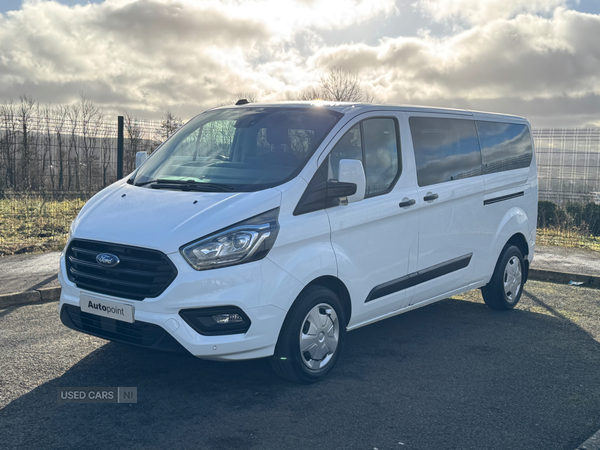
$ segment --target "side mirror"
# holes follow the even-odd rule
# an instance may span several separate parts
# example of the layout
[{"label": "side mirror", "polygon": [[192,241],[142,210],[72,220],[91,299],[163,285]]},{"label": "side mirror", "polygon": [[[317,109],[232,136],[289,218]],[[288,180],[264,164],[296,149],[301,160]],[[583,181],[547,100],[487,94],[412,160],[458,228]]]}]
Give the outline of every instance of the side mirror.
[{"label": "side mirror", "polygon": [[326,196],[328,200],[336,200],[345,198],[351,196],[356,193],[357,187],[355,183],[339,182],[341,181],[331,179],[326,182],[326,190],[327,188]]},{"label": "side mirror", "polygon": [[343,159],[339,161],[339,167],[338,178],[340,183],[352,183],[356,185],[356,189],[355,193],[347,196],[348,203],[360,201],[360,200],[364,199],[366,190],[366,179],[364,169],[361,161],[350,159]]},{"label": "side mirror", "polygon": [[138,168],[145,162],[148,157],[148,153],[145,151],[141,151],[136,153],[136,163],[135,165],[136,169]]}]

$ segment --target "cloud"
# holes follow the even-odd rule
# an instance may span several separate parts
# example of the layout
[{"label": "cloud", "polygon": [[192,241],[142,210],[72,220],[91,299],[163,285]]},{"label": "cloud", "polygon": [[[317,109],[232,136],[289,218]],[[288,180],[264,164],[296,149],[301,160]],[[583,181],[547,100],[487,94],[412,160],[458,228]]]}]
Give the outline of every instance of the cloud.
[{"label": "cloud", "polygon": [[486,23],[498,19],[505,19],[514,18],[517,14],[528,13],[546,13],[551,12],[557,7],[565,5],[565,0],[418,0],[417,5],[432,17],[435,21],[445,21],[455,19],[463,20],[471,24],[477,24]]},{"label": "cloud", "polygon": [[378,96],[390,102],[429,104],[433,100],[442,100],[444,105],[458,100],[462,102],[514,98],[529,100],[556,98],[581,98],[600,94],[600,39],[600,16],[580,13],[559,8],[551,18],[529,15],[520,15],[511,20],[496,20],[444,38],[436,38],[426,35],[416,38],[385,39],[378,46],[348,45],[320,49],[310,62],[321,69],[336,66],[359,72],[363,80],[367,80]]},{"label": "cloud", "polygon": [[0,100],[28,93],[43,102],[64,103],[76,100],[81,90],[108,114],[128,109],[146,117],[158,117],[168,108],[184,118],[230,99],[235,92],[254,92],[262,101],[281,100],[294,95],[317,80],[322,73],[335,66],[359,73],[364,85],[381,101],[479,109],[520,114],[534,118],[537,123],[594,123],[600,115],[600,17],[558,7],[564,0],[436,0],[420,0],[415,4],[439,20],[461,20],[461,27],[444,36],[424,31],[414,37],[389,36],[371,45],[364,43],[327,44],[338,31],[345,36],[361,24],[369,28],[405,12],[392,0],[106,0],[102,3],[70,7],[51,1],[27,0],[22,9],[0,16]]},{"label": "cloud", "polygon": [[256,1],[222,0],[107,0],[103,3],[69,7],[53,1],[29,0],[24,3],[22,9],[0,17],[0,83],[4,90],[14,90],[12,97],[18,97],[23,87],[29,87],[29,93],[43,90],[45,86],[79,85],[83,87],[67,95],[62,88],[56,90],[55,102],[68,102],[78,95],[79,90],[103,92],[107,86],[112,88],[112,94],[89,98],[104,107],[117,107],[112,99],[120,97],[120,108],[135,108],[151,112],[169,108],[185,108],[180,114],[193,114],[200,108],[220,103],[237,91],[252,91],[261,93],[264,98],[273,98],[277,91],[281,99],[291,88],[290,83],[307,84],[313,75],[302,69],[307,54],[312,54],[322,43],[316,31],[338,29],[396,12],[393,0],[370,1],[366,0],[316,0],[300,2],[289,0],[260,0]]}]

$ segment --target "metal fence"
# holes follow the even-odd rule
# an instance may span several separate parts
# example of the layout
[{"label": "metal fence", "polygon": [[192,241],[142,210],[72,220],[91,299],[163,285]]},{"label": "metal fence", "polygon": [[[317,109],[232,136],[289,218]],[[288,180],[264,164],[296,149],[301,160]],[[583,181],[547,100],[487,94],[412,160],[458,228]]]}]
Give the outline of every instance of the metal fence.
[{"label": "metal fence", "polygon": [[[27,251],[58,248],[63,244],[70,223],[88,198],[118,179],[118,174],[127,174],[134,169],[136,152],[141,151],[153,151],[180,124],[141,120],[127,116],[117,121],[107,121],[98,116],[86,119],[73,113],[34,115],[4,114],[0,110],[0,256]],[[533,129],[538,168],[540,200],[549,200],[558,204],[600,202],[600,129],[554,129]],[[539,243],[578,246],[600,249],[600,239],[564,221],[567,225],[544,226],[539,235]]]},{"label": "metal fence", "polygon": [[[57,198],[78,196],[87,198],[117,180],[120,168],[126,174],[134,169],[136,151],[153,151],[167,137],[162,122],[142,120],[126,116],[121,121],[106,121],[101,118],[87,120],[67,115],[59,116],[24,116],[12,115],[0,115],[0,197],[19,196],[23,193],[47,195]],[[122,123],[122,156],[119,152],[119,127]]]},{"label": "metal fence", "polygon": [[84,116],[82,109],[70,108],[45,109],[42,115],[28,114],[24,108],[15,108],[16,113],[3,114],[0,109],[0,256],[26,252],[59,249],[64,243],[70,224],[86,201],[97,192],[133,170],[135,165],[135,156],[138,151],[152,151],[177,128],[172,122],[164,122],[140,120],[127,115],[115,121],[104,120],[99,114]]},{"label": "metal fence", "polygon": [[568,202],[583,203],[593,202],[600,203],[600,128],[571,129],[565,128],[532,129],[538,168],[539,192],[539,200],[546,200],[561,204]]},{"label": "metal fence", "polygon": [[[0,198],[24,192],[51,195],[55,197],[90,196],[118,179],[119,162],[125,175],[134,169],[136,151],[152,151],[175,129],[158,121],[141,120],[127,115],[122,120],[122,157],[119,153],[119,121],[106,121],[101,117],[86,118],[68,114],[50,114],[35,116],[28,116],[16,114],[0,114]],[[563,128],[533,129],[538,168],[540,200],[547,200],[562,204],[568,202],[584,203],[591,202],[600,203],[600,128],[573,129]]]}]

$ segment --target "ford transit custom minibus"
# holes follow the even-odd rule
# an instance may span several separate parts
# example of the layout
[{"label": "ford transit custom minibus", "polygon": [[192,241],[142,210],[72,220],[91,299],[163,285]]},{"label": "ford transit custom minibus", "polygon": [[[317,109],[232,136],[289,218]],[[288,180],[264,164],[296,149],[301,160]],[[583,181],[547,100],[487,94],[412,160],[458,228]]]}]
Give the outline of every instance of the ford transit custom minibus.
[{"label": "ford transit custom minibus", "polygon": [[322,379],[333,369],[341,354],[347,332],[478,287],[490,309],[509,310],[519,302],[535,248],[537,208],[537,174],[529,121],[517,116],[424,107],[315,102],[286,103],[246,104],[209,110],[192,119],[164,143],[130,175],[99,192],[86,204],[73,223],[60,263],[60,318],[67,327],[102,338],[163,350],[184,350],[204,360],[238,360],[269,357],[276,373],[294,382],[309,383]]}]

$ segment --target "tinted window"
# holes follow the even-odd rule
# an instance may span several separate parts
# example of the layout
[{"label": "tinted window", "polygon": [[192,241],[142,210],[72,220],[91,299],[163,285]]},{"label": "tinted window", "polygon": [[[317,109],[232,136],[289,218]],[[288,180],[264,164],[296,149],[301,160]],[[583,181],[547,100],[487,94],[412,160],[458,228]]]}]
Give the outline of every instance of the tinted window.
[{"label": "tinted window", "polygon": [[338,179],[339,161],[343,159],[355,159],[361,161],[365,170],[366,180],[366,196],[373,196],[387,191],[391,186],[399,172],[399,160],[396,124],[394,119],[378,118],[374,119],[368,119],[352,127],[339,141],[332,150],[329,156],[329,178]]},{"label": "tinted window", "polygon": [[480,148],[474,121],[469,120],[421,117],[410,117],[409,122],[413,141],[417,170],[418,186],[425,186],[480,175],[482,174]]},{"label": "tinted window", "polygon": [[476,123],[481,145],[483,168],[483,173],[488,174],[509,170],[529,167],[531,163],[533,151],[529,130],[527,126],[522,124],[511,124],[481,121],[477,121]]}]

